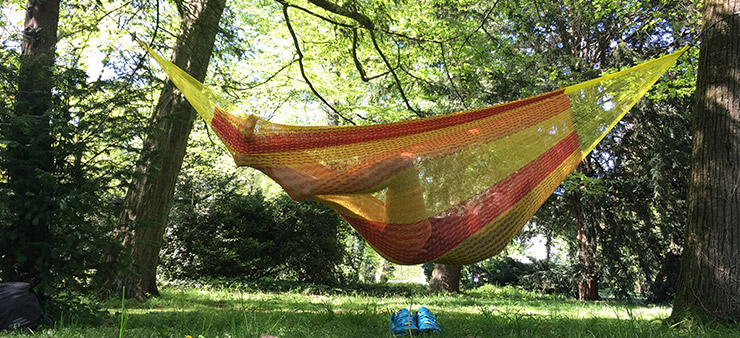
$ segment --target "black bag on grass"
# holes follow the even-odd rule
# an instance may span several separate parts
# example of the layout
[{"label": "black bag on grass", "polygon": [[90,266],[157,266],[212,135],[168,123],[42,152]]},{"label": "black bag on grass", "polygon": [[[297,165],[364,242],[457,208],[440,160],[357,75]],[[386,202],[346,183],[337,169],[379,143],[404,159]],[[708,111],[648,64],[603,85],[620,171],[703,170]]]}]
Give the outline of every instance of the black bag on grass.
[{"label": "black bag on grass", "polygon": [[7,329],[20,328],[35,328],[42,320],[47,318],[44,312],[42,304],[38,296],[32,289],[31,284],[22,282],[12,282],[8,283],[0,283],[0,331]]}]

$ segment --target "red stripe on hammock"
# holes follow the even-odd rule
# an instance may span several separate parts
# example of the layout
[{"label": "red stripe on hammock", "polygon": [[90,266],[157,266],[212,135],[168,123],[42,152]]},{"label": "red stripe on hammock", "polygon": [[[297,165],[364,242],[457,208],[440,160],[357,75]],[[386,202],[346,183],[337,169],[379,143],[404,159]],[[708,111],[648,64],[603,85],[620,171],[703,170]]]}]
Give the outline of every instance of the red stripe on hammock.
[{"label": "red stripe on hammock", "polygon": [[426,244],[423,253],[415,257],[399,257],[393,254],[396,250],[386,242],[380,241],[381,235],[380,230],[387,224],[348,217],[344,217],[364,238],[387,257],[398,262],[413,264],[430,261],[448,252],[503,214],[523,198],[576,151],[579,151],[579,141],[575,131],[537,158],[483,192],[435,216],[428,218],[432,226],[432,233]]},{"label": "red stripe on hammock", "polygon": [[[467,111],[423,119],[364,126],[357,126],[335,127],[331,130],[309,131],[315,127],[306,127],[306,132],[298,131],[303,128],[292,127],[292,131],[286,134],[256,135],[249,139],[237,137],[240,133],[228,120],[230,119],[217,110],[211,123],[215,132],[228,141],[231,148],[242,154],[257,154],[327,147],[399,137],[426,132],[470,122],[504,113],[513,109],[536,104],[562,95],[561,99],[569,100],[564,94],[564,90],[558,90],[533,97],[489,107],[473,111]],[[538,119],[532,119],[529,125],[533,125],[561,112],[553,110],[536,110],[530,113],[538,114]],[[517,121],[522,121],[522,116],[517,116],[505,121],[501,121],[501,126],[509,126]]]}]

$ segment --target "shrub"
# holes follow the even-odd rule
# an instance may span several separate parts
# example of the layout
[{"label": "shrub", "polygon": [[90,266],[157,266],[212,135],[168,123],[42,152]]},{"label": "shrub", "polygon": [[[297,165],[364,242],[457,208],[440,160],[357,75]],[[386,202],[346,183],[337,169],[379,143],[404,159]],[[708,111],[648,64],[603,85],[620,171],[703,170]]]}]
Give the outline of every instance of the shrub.
[{"label": "shrub", "polygon": [[284,195],[271,202],[266,200],[260,192],[246,194],[224,193],[201,205],[177,204],[171,215],[169,230],[163,250],[163,261],[161,267],[169,278],[198,279],[202,277],[225,278],[238,278],[246,280],[271,279],[287,279],[318,283],[332,283],[335,279],[335,267],[343,260],[343,248],[338,236],[341,220],[332,210],[313,202],[296,203]]},{"label": "shrub", "polygon": [[[557,294],[572,297],[577,296],[577,279],[576,266],[565,266],[549,264],[543,261],[531,263],[520,262],[510,257],[495,257],[478,263],[466,266],[461,283],[468,289],[480,288],[488,284],[503,286],[512,286],[544,294]],[[475,278],[476,274],[478,278],[476,282]]]},{"label": "shrub", "polygon": [[57,319],[63,312],[66,318],[83,321],[87,314],[96,312],[95,306],[87,301],[101,287],[97,282],[119,269],[108,259],[121,254],[121,245],[111,236],[119,210],[116,203],[119,197],[117,183],[126,178],[127,172],[118,168],[112,149],[122,149],[130,138],[125,128],[132,124],[112,117],[111,107],[123,102],[136,101],[129,84],[116,81],[89,82],[85,71],[74,62],[55,65],[53,75],[46,79],[54,88],[51,97],[35,99],[51,100],[44,112],[25,110],[26,101],[16,101],[17,80],[27,75],[18,72],[19,54],[0,47],[0,132],[0,235],[0,282],[19,281],[30,282],[45,301],[47,311]]},{"label": "shrub", "polygon": [[560,266],[552,266],[543,265],[542,269],[520,278],[520,284],[524,289],[535,291],[546,294],[554,294],[565,295],[571,297],[578,297],[578,291],[577,287],[578,283],[576,276],[579,276],[575,272],[572,267]]},{"label": "shrub", "polygon": [[[510,257],[494,257],[481,262],[466,266],[466,273],[463,274],[462,284],[468,288],[483,284],[493,284],[501,286],[506,285],[520,285],[520,277],[533,273],[536,269],[534,265],[530,263],[524,263],[516,260]],[[475,282],[475,275],[478,275],[478,281]]]}]

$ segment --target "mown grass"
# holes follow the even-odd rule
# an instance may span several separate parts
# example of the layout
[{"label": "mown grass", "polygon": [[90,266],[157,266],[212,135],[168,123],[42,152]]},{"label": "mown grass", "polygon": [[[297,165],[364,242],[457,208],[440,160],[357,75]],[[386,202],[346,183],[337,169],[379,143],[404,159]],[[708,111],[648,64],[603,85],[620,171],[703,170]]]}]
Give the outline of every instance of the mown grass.
[{"label": "mown grass", "polygon": [[739,328],[717,327],[668,326],[662,322],[670,313],[669,307],[618,302],[596,302],[582,303],[560,297],[544,295],[509,287],[502,288],[487,286],[458,295],[428,293],[418,286],[392,285],[335,289],[324,287],[303,286],[281,291],[262,291],[242,286],[218,287],[170,286],[162,289],[162,296],[143,303],[129,299],[122,308],[121,300],[112,299],[105,304],[111,314],[108,320],[96,327],[80,327],[72,323],[58,323],[57,328],[42,328],[33,333],[12,333],[9,337],[166,337],[259,337],[264,333],[282,338],[293,337],[305,338],[320,337],[392,337],[388,332],[389,313],[403,307],[410,307],[414,310],[423,305],[436,313],[443,331],[438,337],[715,337],[740,336]]}]

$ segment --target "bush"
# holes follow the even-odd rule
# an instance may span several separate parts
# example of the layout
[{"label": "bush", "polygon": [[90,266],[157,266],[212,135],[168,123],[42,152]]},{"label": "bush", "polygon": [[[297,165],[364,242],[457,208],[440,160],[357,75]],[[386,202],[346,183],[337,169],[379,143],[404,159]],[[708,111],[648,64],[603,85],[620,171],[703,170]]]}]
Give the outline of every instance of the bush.
[{"label": "bush", "polygon": [[546,294],[555,294],[564,295],[570,297],[578,297],[578,281],[576,277],[578,275],[573,268],[562,266],[551,266],[543,265],[542,269],[520,278],[520,284],[524,289],[535,291]]},{"label": "bush", "polygon": [[680,269],[680,255],[670,252],[665,254],[660,264],[660,268],[654,278],[646,283],[647,285],[643,286],[643,292],[646,297],[648,302],[655,303],[671,303],[675,295],[677,287]]},{"label": "bush", "polygon": [[280,243],[287,254],[286,261],[291,277],[299,281],[329,284],[336,280],[336,266],[344,260],[344,246],[340,234],[344,235],[340,228],[346,228],[338,214],[329,208],[316,202],[307,201],[299,203],[292,200],[286,195],[282,195],[272,203],[273,215],[276,227],[284,228],[285,233]]},{"label": "bush", "polygon": [[[557,294],[572,297],[577,297],[577,279],[576,266],[571,267],[549,264],[543,261],[531,263],[520,262],[510,257],[495,257],[466,267],[461,282],[468,289],[479,288],[488,284],[503,286],[509,286],[520,287],[526,290],[547,294]],[[477,274],[478,280],[474,280]]]},{"label": "bush", "polygon": [[[463,273],[462,283],[466,288],[470,288],[485,284],[493,284],[501,286],[508,285],[520,285],[520,277],[533,273],[537,269],[533,264],[520,262],[510,257],[494,257],[487,260],[474,264],[465,267],[467,273]],[[478,277],[478,282],[475,281],[476,274]]]},{"label": "bush", "polygon": [[19,73],[19,54],[0,47],[0,130],[0,235],[0,282],[23,281],[31,283],[44,300],[47,312],[57,319],[64,313],[65,318],[85,322],[84,317],[97,311],[95,305],[88,301],[101,286],[97,282],[119,269],[110,262],[121,253],[121,245],[111,236],[119,210],[115,202],[119,196],[115,184],[125,179],[127,173],[118,168],[111,149],[121,149],[128,140],[125,126],[130,125],[111,116],[111,107],[122,102],[130,103],[133,97],[126,84],[116,81],[88,82],[86,71],[74,63],[59,63],[46,81],[54,87],[50,97],[40,94],[30,100],[51,100],[43,111],[28,108],[26,102],[15,96],[18,80],[30,74]]},{"label": "bush", "polygon": [[315,202],[296,203],[283,195],[270,203],[260,192],[245,195],[233,193],[222,194],[201,206],[185,204],[177,204],[171,215],[169,230],[163,250],[163,260],[161,267],[164,273],[171,278],[188,279],[198,279],[202,277],[225,278],[237,278],[246,280],[271,279],[286,279],[317,283],[330,283],[336,280],[335,267],[343,260],[343,247],[339,238],[340,218],[331,210]]}]

